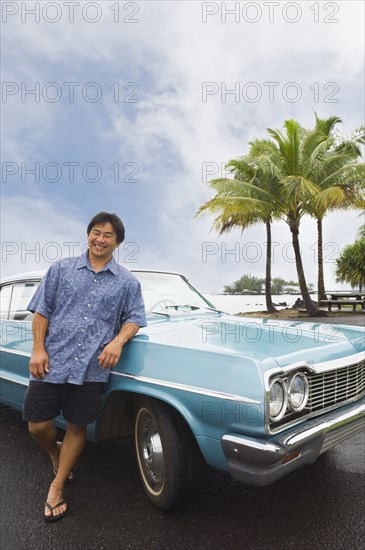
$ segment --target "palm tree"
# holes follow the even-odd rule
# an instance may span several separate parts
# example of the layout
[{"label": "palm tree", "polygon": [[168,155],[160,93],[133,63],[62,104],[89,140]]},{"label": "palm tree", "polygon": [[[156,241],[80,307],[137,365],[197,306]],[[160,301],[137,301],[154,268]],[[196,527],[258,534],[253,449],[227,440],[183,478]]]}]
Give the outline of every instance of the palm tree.
[{"label": "palm tree", "polygon": [[326,298],[325,292],[323,258],[323,219],[327,212],[335,209],[358,208],[364,208],[364,194],[362,186],[365,174],[364,164],[355,162],[362,156],[358,145],[364,142],[365,134],[365,127],[361,126],[355,131],[349,140],[338,139],[333,133],[336,124],[342,121],[336,116],[321,120],[315,113],[316,120],[315,131],[323,134],[324,140],[321,145],[324,154],[317,155],[316,164],[316,175],[315,179],[321,190],[316,198],[308,203],[308,213],[316,218],[318,238],[317,242],[318,252],[318,301]]},{"label": "palm tree", "polygon": [[309,131],[303,129],[297,121],[291,119],[284,122],[285,133],[272,129],[268,129],[268,134],[273,139],[257,140],[251,145],[250,156],[263,173],[276,180],[279,184],[279,199],[283,207],[283,216],[291,232],[299,285],[308,315],[315,316],[324,314],[311,299],[305,277],[299,242],[299,231],[301,219],[308,209],[308,205],[312,203],[321,190],[316,181],[315,175],[321,158],[326,150],[324,143],[325,139],[323,133],[315,130]]},{"label": "palm tree", "polygon": [[350,283],[352,287],[359,286],[360,292],[365,284],[365,238],[360,238],[351,245],[345,247],[336,261],[336,282],[345,282]]},{"label": "palm tree", "polygon": [[301,219],[307,213],[317,218],[319,237],[319,272],[323,274],[322,233],[322,221],[326,211],[336,208],[363,207],[363,177],[364,165],[353,162],[359,155],[357,143],[361,143],[364,133],[361,126],[355,140],[337,142],[332,134],[335,124],[341,120],[336,117],[321,120],[316,114],[316,124],[314,129],[306,130],[296,121],[292,119],[284,121],[284,133],[274,129],[268,129],[269,139],[258,139],[250,143],[249,155],[237,160],[230,161],[227,166],[231,167],[235,180],[221,179],[211,181],[209,186],[217,192],[216,196],[201,207],[198,214],[208,210],[219,214],[213,225],[222,233],[234,227],[246,228],[254,223],[265,222],[268,238],[266,273],[266,285],[267,307],[269,311],[273,311],[271,296],[271,222],[273,218],[282,219],[287,223],[291,232],[299,285],[307,312],[312,316],[325,315],[311,299],[305,277],[299,243],[299,231]]},{"label": "palm tree", "polygon": [[247,156],[227,162],[226,167],[231,169],[234,179],[220,178],[211,181],[208,186],[216,192],[215,197],[201,206],[197,213],[199,215],[208,211],[214,214],[218,214],[213,223],[213,227],[221,234],[236,228],[241,228],[242,232],[249,227],[258,223],[265,223],[267,239],[266,250],[266,263],[265,294],[267,311],[271,313],[276,311],[272,301],[271,290],[271,226],[272,218],[277,216],[278,209],[277,198],[273,192],[275,181],[270,177],[265,176],[258,171],[254,164],[249,161]]},{"label": "palm tree", "polygon": [[[363,208],[365,204],[364,201],[363,193],[360,189],[352,188],[348,185],[336,185],[338,186],[333,186],[320,193],[313,205],[313,208],[316,212],[317,223],[318,241],[318,300],[322,300],[326,298],[324,278],[323,259],[323,219],[327,210],[342,209],[350,209]],[[323,203],[321,204],[322,199]]]}]

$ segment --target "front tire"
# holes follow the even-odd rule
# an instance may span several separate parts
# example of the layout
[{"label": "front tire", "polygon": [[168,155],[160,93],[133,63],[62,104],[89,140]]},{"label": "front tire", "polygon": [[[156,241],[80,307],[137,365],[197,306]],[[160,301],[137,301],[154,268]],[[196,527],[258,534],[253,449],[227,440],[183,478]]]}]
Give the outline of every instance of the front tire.
[{"label": "front tire", "polygon": [[135,445],[139,472],[145,492],[152,503],[161,510],[170,511],[180,509],[188,500],[191,494],[193,474],[193,448],[190,434],[186,425],[176,412],[162,402],[157,402],[149,399],[145,399],[138,404],[135,422]]}]

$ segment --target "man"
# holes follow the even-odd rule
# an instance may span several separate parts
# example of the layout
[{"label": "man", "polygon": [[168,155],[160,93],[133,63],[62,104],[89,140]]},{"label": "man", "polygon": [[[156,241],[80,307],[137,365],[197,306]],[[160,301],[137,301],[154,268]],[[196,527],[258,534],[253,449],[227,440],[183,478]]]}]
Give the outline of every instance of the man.
[{"label": "man", "polygon": [[[28,421],[29,431],[34,439],[50,456],[55,477],[50,486],[45,506],[44,519],[48,522],[57,521],[66,515],[67,505],[62,496],[64,482],[74,480],[72,471],[83,449],[86,438],[86,426],[97,418],[100,408],[103,386],[120,357],[123,347],[146,323],[143,300],[139,281],[113,259],[113,251],[123,242],[125,234],[123,223],[115,214],[101,212],[92,218],[87,228],[88,242],[88,251],[80,257],[60,260],[51,266],[28,306],[29,311],[33,312],[33,350],[30,362],[30,383],[24,401],[23,419]],[[57,432],[53,421],[61,412],[67,422],[67,430],[61,445],[57,440]]]}]

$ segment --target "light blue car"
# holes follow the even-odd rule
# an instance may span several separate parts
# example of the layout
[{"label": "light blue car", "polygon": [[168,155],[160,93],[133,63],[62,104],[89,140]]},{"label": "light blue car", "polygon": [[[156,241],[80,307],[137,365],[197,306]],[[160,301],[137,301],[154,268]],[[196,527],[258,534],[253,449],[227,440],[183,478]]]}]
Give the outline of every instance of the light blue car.
[{"label": "light blue car", "polygon": [[[237,317],[219,311],[190,285],[185,277],[175,273],[133,270],[141,283],[148,316],[148,326],[127,344],[105,387],[101,413],[96,422],[88,426],[88,439],[95,441],[111,438],[134,437],[138,467],[145,491],[152,503],[162,510],[178,509],[189,497],[199,454],[213,467],[230,472],[233,477],[245,483],[262,486],[273,482],[306,464],[313,463],[320,455],[364,428],[365,396],[364,328]],[[35,272],[4,279],[1,285],[1,403],[20,410],[28,381],[28,365],[32,346],[31,315],[26,308],[44,273]],[[63,429],[66,421],[59,416],[56,424]]]}]

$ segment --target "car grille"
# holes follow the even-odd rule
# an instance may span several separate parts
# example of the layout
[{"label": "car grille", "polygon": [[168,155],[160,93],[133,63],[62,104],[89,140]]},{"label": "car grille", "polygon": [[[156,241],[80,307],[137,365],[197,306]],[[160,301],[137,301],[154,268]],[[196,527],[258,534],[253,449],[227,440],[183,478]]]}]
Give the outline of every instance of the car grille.
[{"label": "car grille", "polygon": [[348,402],[354,401],[364,395],[365,391],[365,360],[349,366],[328,371],[321,373],[314,373],[306,371],[309,385],[309,397],[305,408],[300,413],[295,413],[288,408],[285,414],[281,420],[277,422],[270,422],[270,430],[275,431],[280,430],[307,417],[312,417],[317,416],[328,410],[334,409]]},{"label": "car grille", "polygon": [[342,403],[360,396],[365,390],[365,360],[360,363],[343,368],[319,374],[312,374],[309,378],[309,397],[306,409],[307,412],[313,412]]}]

